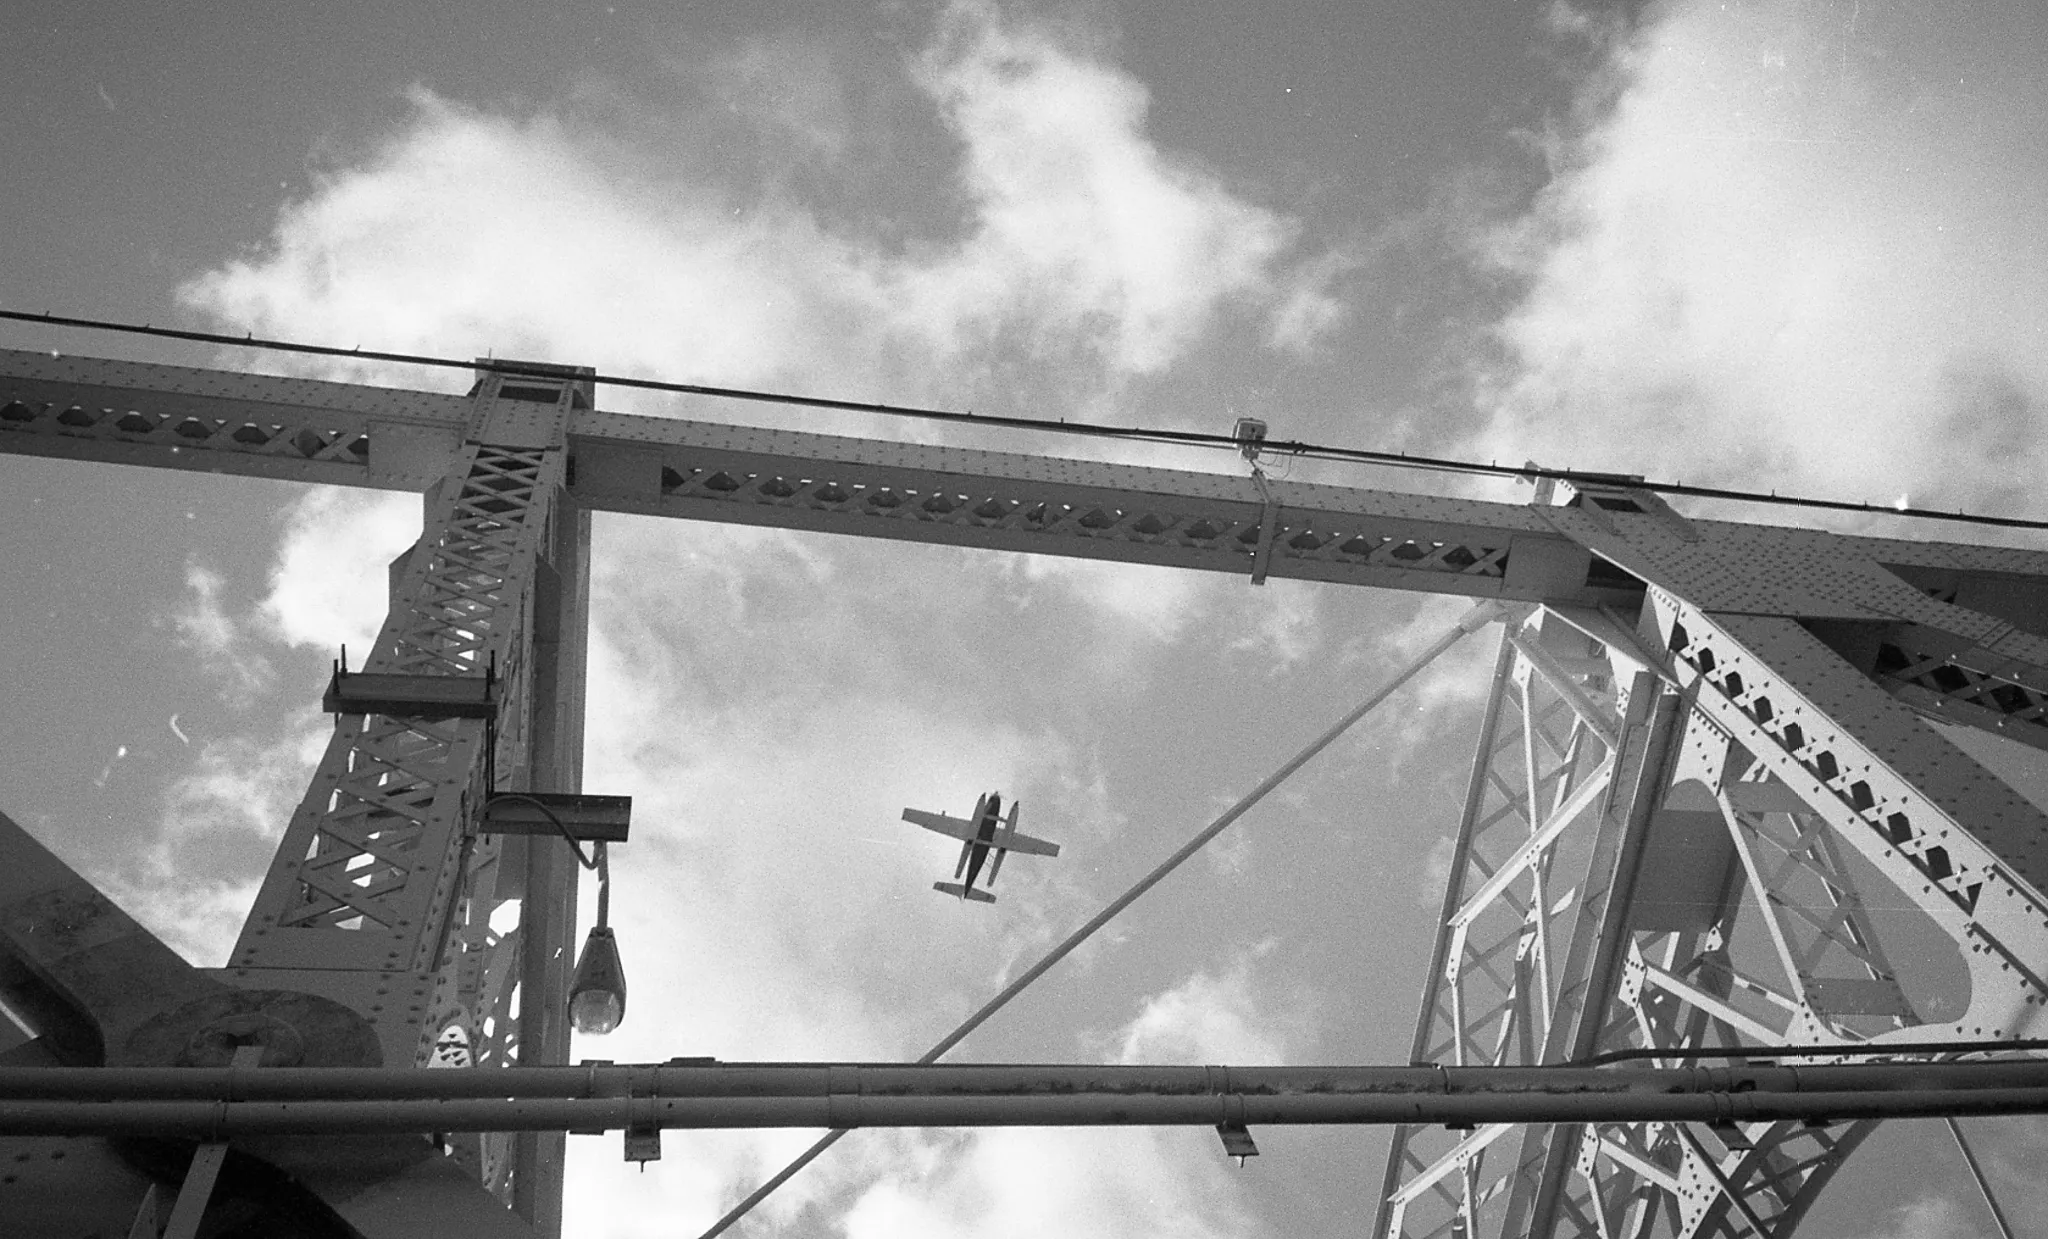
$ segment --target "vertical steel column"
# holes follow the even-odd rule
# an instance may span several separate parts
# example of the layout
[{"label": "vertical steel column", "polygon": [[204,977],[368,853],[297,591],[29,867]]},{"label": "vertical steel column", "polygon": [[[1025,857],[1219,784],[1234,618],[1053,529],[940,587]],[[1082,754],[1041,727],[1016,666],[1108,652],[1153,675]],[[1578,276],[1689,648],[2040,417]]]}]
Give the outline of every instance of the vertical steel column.
[{"label": "vertical steel column", "polygon": [[[534,650],[534,725],[530,790],[572,793],[581,791],[588,642],[590,512],[564,496],[556,508],[548,561],[537,596]],[[525,866],[521,929],[519,1066],[567,1064],[571,1036],[566,1015],[567,991],[574,962],[578,869],[564,847],[545,837],[522,838]],[[513,1206],[545,1237],[560,1234],[566,1133],[521,1133],[513,1142]]]},{"label": "vertical steel column", "polygon": [[[1515,653],[1513,647],[1503,639],[1496,657],[1493,680],[1478,736],[1437,927],[1438,931],[1427,970],[1408,1059],[1414,1065],[1426,1064],[1452,1018],[1447,1005],[1446,975],[1456,943],[1447,926],[1464,899],[1464,879],[1468,869],[1481,805],[1495,750]],[[1384,1239],[1394,1222],[1394,1197],[1405,1176],[1424,1169],[1427,1163],[1411,1151],[1410,1144],[1422,1129],[1409,1125],[1397,1125],[1392,1131],[1372,1235]]]},{"label": "vertical steel column", "polygon": [[[481,811],[492,790],[580,791],[588,584],[589,516],[567,499],[569,419],[592,405],[588,371],[521,365],[521,373],[481,372],[462,450],[452,471],[429,492],[423,537],[393,567],[392,611],[362,671],[394,677],[402,700],[406,678],[491,678],[497,698],[493,719],[439,717],[391,703],[392,714],[345,714],[280,848],[223,980],[323,994],[355,1009],[376,1027],[387,1065],[547,1065],[567,1062],[566,994],[575,910],[576,868],[559,839],[479,835]],[[559,1232],[563,1136],[484,1135],[454,1138],[455,1163],[550,1238]],[[520,925],[502,933],[492,926],[495,912],[517,899]]]},{"label": "vertical steel column", "polygon": [[[1635,883],[1651,818],[1663,799],[1674,748],[1683,730],[1683,705],[1675,695],[1662,692],[1653,675],[1643,671],[1637,675],[1622,733],[1623,768],[1616,787],[1623,789],[1604,818],[1588,875],[1588,887],[1572,932],[1545,1062],[1573,1061],[1593,1053],[1611,1022],[1610,1001],[1616,990],[1629,933],[1625,912],[1633,903]],[[1557,1226],[1566,1178],[1572,1168],[1584,1130],[1579,1124],[1526,1131],[1524,1138],[1533,1175],[1519,1182],[1506,1207],[1507,1226],[1512,1230],[1528,1218],[1528,1239],[1549,1239]]]}]

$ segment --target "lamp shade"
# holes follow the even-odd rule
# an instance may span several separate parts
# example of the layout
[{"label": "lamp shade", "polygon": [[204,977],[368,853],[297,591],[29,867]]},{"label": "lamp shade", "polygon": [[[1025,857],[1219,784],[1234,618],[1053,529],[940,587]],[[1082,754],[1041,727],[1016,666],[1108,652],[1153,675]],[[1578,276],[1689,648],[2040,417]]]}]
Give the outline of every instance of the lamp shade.
[{"label": "lamp shade", "polygon": [[613,932],[608,926],[597,926],[590,930],[574,973],[569,995],[570,1016],[575,1031],[587,1035],[602,1035],[613,1031],[622,1020],[626,1001],[626,983]]}]

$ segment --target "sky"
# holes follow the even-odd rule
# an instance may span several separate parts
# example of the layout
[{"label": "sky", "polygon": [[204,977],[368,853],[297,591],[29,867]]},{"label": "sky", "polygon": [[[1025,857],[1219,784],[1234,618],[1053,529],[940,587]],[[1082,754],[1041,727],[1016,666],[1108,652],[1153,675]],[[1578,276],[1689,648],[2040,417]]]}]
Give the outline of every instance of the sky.
[{"label": "sky", "polygon": [[[1583,6],[1526,2],[754,4],[203,6],[26,1],[0,15],[0,305],[403,351],[555,361],[701,383],[1212,431],[1255,415],[1277,436],[2034,517],[2047,456],[2048,12],[2022,0]],[[614,916],[633,989],[625,1026],[578,1057],[913,1059],[1010,976],[1264,777],[1457,616],[1453,600],[598,514],[585,789],[635,797],[635,840],[616,852]],[[384,564],[418,533],[417,498],[0,457],[0,806],[201,966],[220,964],[326,733],[314,702],[337,645],[367,646],[381,616]],[[1470,640],[964,1045],[960,1060],[1275,1063],[1403,1062],[1495,637]],[[859,1133],[762,1207],[758,1234],[1340,1236],[1369,1223],[1386,1143],[1375,1130],[1262,1130],[1259,1160],[1237,1169],[1207,1131],[1032,1131]],[[673,1133],[644,1174],[622,1165],[614,1138],[571,1141],[567,1234],[605,1239],[694,1233],[811,1139],[811,1133]],[[1852,1158],[1801,1233],[1819,1239],[1973,1239],[1994,1234],[1951,1148],[1900,1124]],[[1023,828],[1063,843],[1061,858],[1007,864],[992,909],[933,895],[953,852],[896,819],[904,806],[963,813],[990,788],[1021,800]],[[604,408],[1241,472],[1238,460],[601,391]],[[0,324],[0,345],[459,390],[456,378]],[[2048,1226],[2048,1124],[1971,1123],[2002,1199],[2022,1228]],[[1442,489],[1429,477],[1283,461],[1276,474],[1356,485]],[[1962,530],[1864,517],[1835,527],[1937,539]]]}]

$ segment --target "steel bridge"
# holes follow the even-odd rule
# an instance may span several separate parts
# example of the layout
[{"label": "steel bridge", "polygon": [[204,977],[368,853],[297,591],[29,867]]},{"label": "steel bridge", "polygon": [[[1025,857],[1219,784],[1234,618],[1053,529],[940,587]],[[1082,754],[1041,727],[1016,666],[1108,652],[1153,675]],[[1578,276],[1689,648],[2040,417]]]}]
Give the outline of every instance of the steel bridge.
[{"label": "steel bridge", "polygon": [[[1316,1089],[1243,1075],[1118,1083],[1086,1114],[870,1097],[851,1066],[827,1068],[781,1111],[755,1096],[721,1115],[800,1114],[805,1122],[1082,1122],[1394,1122],[1375,1236],[1787,1236],[1857,1145],[1889,1114],[1990,1112],[1955,1060],[2048,1035],[2048,816],[2000,774],[1999,752],[2048,749],[2048,553],[1693,519],[1625,480],[1563,487],[1520,505],[603,413],[588,370],[485,366],[468,396],[0,350],[0,452],[425,492],[424,533],[393,569],[390,613],[361,672],[386,695],[340,699],[334,732],[224,969],[193,969],[17,826],[0,816],[0,994],[40,1035],[0,1061],[0,1158],[44,1159],[67,1131],[63,1169],[0,1187],[0,1215],[58,1234],[199,1232],[204,1209],[326,1219],[307,1235],[557,1235],[564,1130],[709,1125],[701,1095],[663,1101],[655,1084],[561,1085],[539,1109],[446,1111],[477,1130],[403,1106],[461,1105],[454,1081],[508,1068],[488,1095],[515,1104],[510,1082],[564,1061],[575,886],[566,847],[493,816],[493,792],[579,793],[591,511],[631,512],[1449,594],[1499,602],[1504,632],[1415,1026],[1408,1076],[1336,1117],[1282,1098]],[[1699,1104],[1531,1105],[1556,1082],[1622,1056],[1671,1072],[1719,1071]],[[406,1098],[354,1127],[262,1119],[232,1106],[354,1104],[274,1098],[300,1067],[329,1069],[361,1098]],[[1902,932],[1947,942],[1965,982],[1945,1009],[1884,946]],[[2007,1108],[2040,1108],[2048,1083],[2006,1063]],[[1860,1082],[1798,1105],[1766,1098],[1826,1078]],[[139,1109],[178,1096],[218,1118]],[[432,1155],[431,1131],[453,1131],[454,1156]],[[516,902],[518,927],[496,933],[492,915]],[[472,1072],[414,1072],[453,1059]]]}]

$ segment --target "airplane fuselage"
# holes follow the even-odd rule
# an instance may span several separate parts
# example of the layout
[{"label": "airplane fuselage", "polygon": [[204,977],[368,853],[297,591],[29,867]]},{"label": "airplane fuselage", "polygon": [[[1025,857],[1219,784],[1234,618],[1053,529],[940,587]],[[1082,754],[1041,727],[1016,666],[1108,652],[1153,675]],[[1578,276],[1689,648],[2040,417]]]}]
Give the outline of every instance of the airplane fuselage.
[{"label": "airplane fuselage", "polygon": [[964,886],[973,887],[987,859],[1000,822],[1001,799],[999,794],[990,793],[975,824],[975,839],[965,844],[962,855],[966,863]]}]

